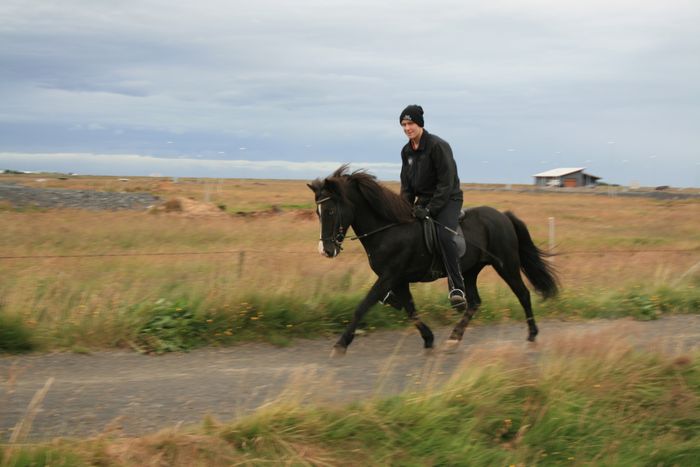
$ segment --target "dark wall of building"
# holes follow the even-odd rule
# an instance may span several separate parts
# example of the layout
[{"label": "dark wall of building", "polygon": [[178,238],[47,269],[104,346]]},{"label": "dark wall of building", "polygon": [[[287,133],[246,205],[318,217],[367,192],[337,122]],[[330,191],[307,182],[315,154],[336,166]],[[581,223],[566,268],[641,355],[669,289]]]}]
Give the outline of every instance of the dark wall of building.
[{"label": "dark wall of building", "polygon": [[[559,177],[535,177],[535,185],[543,187],[552,186],[551,182],[556,181],[558,186],[562,187],[569,186],[583,187],[589,185],[595,185],[597,181],[596,178],[582,172],[576,172]],[[573,182],[569,181],[566,180],[573,180]]]}]

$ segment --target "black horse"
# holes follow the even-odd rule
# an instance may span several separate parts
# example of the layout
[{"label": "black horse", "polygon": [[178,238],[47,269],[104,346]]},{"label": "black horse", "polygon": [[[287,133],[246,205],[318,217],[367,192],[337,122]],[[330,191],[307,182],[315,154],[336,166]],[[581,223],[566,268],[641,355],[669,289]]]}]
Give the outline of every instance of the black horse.
[{"label": "black horse", "polygon": [[[375,177],[362,170],[349,173],[347,165],[343,165],[328,178],[315,180],[307,186],[314,192],[321,229],[319,253],[332,259],[338,255],[347,230],[351,226],[364,247],[371,267],[378,277],[369,292],[356,309],[352,320],[333,348],[335,354],[344,354],[354,337],[356,328],[369,308],[379,301],[384,301],[398,309],[404,309],[422,335],[425,348],[433,348],[433,332],[418,318],[409,287],[409,283],[433,280],[428,274],[434,259],[424,240],[423,225],[413,217],[411,205],[400,196],[379,183]],[[530,294],[520,275],[521,269],[534,287],[545,299],[558,293],[558,282],[552,267],[544,259],[546,254],[535,246],[524,223],[510,212],[502,213],[490,207],[483,206],[464,210],[460,223],[468,246],[460,261],[465,281],[467,308],[459,322],[453,330],[447,344],[453,347],[461,341],[464,331],[481,303],[476,284],[478,274],[487,265],[491,265],[509,286],[524,308],[529,331],[527,340],[534,341],[538,331],[532,311]]]}]

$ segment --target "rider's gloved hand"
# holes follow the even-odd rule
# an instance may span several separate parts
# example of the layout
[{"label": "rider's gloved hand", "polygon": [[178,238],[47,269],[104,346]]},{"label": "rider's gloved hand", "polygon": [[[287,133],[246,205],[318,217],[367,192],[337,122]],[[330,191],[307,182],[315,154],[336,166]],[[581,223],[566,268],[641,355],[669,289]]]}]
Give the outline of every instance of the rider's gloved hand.
[{"label": "rider's gloved hand", "polygon": [[416,218],[421,220],[426,219],[429,215],[430,214],[428,209],[422,206],[418,205],[415,205],[413,209],[413,213]]}]

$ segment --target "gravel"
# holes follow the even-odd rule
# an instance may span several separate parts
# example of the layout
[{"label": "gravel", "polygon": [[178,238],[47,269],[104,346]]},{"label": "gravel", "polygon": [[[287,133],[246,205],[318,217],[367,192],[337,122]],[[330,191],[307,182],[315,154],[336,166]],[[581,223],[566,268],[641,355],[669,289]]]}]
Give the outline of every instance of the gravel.
[{"label": "gravel", "polygon": [[106,192],[87,190],[50,189],[28,187],[9,183],[0,183],[0,201],[7,201],[13,206],[19,208],[29,207],[48,208],[65,208],[95,210],[142,210],[159,203],[161,199],[148,193],[128,193]]}]

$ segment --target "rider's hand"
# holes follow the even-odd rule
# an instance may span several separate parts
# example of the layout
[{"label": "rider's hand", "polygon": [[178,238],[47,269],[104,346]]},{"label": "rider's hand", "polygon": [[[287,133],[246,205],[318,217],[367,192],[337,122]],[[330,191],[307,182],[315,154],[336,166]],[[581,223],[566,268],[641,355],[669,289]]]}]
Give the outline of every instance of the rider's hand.
[{"label": "rider's hand", "polygon": [[421,220],[425,219],[430,216],[429,215],[429,210],[426,208],[422,206],[416,205],[413,209],[413,213],[416,218]]}]

